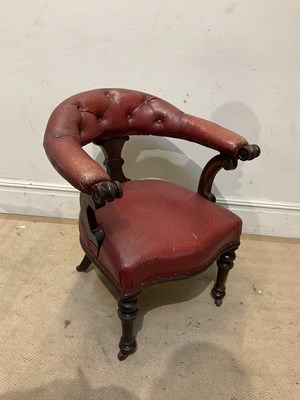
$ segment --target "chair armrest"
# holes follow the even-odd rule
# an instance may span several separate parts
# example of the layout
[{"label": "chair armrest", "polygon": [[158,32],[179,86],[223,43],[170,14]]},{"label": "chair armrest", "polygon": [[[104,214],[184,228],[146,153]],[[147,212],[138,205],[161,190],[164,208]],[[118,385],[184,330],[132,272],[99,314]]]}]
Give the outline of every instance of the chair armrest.
[{"label": "chair armrest", "polygon": [[99,182],[112,180],[100,165],[89,156],[81,147],[91,142],[102,142],[108,139],[142,134],[178,138],[197,143],[216,150],[222,154],[233,159],[250,159],[256,151],[249,152],[247,139],[210,121],[186,114],[171,104],[150,94],[124,89],[96,89],[91,91],[77,94],[64,101],[53,111],[48,122],[45,134],[44,147],[49,159],[57,171],[76,188],[85,193],[91,194],[91,187]]},{"label": "chair armrest", "polygon": [[181,119],[181,128],[182,138],[202,145],[209,148],[219,151],[220,153],[235,159],[239,158],[239,149],[248,145],[248,141],[242,136],[215,123],[210,121],[193,116],[184,114]]},{"label": "chair armrest", "polygon": [[56,170],[70,183],[81,192],[91,194],[91,187],[98,182],[111,180],[109,176],[100,165],[87,154],[81,147],[91,141],[83,141],[81,133],[81,126],[82,122],[80,114],[76,105],[67,103],[59,106],[52,113],[48,122],[44,138],[44,147],[48,158]]}]

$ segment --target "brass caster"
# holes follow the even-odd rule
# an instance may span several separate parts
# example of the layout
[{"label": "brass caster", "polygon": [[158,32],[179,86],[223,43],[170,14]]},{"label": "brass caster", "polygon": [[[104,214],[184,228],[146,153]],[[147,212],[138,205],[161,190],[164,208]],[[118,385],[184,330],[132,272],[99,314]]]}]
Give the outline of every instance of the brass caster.
[{"label": "brass caster", "polygon": [[129,353],[123,353],[121,350],[118,354],[118,356],[117,356],[120,361],[123,361],[124,360],[128,357]]},{"label": "brass caster", "polygon": [[215,288],[216,287],[213,287],[210,294],[213,299],[216,306],[219,307],[222,305],[223,298],[225,295],[225,293],[221,294],[221,296],[220,297],[220,293],[217,292]]},{"label": "brass caster", "polygon": [[89,269],[90,268],[84,268],[81,266],[79,264],[76,268],[77,271],[79,272],[83,272],[87,273]]},{"label": "brass caster", "polygon": [[215,301],[214,301],[216,306],[219,307],[222,305],[222,299],[215,299]]}]

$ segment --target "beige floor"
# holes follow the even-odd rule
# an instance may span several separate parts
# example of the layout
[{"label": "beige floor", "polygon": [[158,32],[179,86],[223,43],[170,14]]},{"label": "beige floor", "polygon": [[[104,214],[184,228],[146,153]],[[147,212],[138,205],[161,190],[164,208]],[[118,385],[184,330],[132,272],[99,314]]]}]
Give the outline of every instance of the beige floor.
[{"label": "beige floor", "polygon": [[140,317],[137,322],[138,351],[121,363],[116,358],[120,326],[116,311],[116,303],[102,277],[93,270],[87,274],[75,272],[75,266],[81,261],[82,253],[78,240],[78,230],[75,222],[17,217],[0,217],[1,248],[0,365],[0,400],[71,399],[118,399],[122,400],[167,399],[224,399],[228,400],[275,399],[300,399],[299,308],[299,280],[300,241],[244,236],[234,268],[228,282],[226,300],[221,308],[215,307],[209,294],[215,272],[215,267],[189,280],[158,285],[144,290],[140,298]]}]

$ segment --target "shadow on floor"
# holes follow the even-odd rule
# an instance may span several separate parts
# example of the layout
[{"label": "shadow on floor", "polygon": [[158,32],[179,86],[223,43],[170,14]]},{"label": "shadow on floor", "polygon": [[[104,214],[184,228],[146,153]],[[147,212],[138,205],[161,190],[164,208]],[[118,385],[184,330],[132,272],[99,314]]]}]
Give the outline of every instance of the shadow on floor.
[{"label": "shadow on floor", "polygon": [[[232,355],[229,351],[223,348],[207,342],[192,342],[181,347],[172,355],[164,369],[164,372],[156,382],[152,383],[150,390],[152,395],[147,397],[153,399],[171,398],[179,400],[188,398],[202,400],[223,399],[234,400],[251,399],[251,384],[246,370]],[[163,392],[166,396],[161,396]]]},{"label": "shadow on floor", "polygon": [[76,379],[72,380],[64,380],[56,379],[48,383],[44,384],[36,388],[8,392],[4,395],[0,395],[0,400],[48,400],[55,399],[59,400],[62,399],[83,400],[81,399],[92,400],[120,399],[125,400],[141,400],[126,389],[116,385],[111,385],[98,388],[92,387],[83,372],[78,367],[78,375]]},{"label": "shadow on floor", "polygon": [[[222,399],[234,400],[251,399],[251,385],[245,369],[227,350],[207,342],[192,342],[181,347],[167,360],[165,365],[160,365],[158,371],[162,371],[160,375],[142,382],[144,394],[143,399],[170,399],[185,400],[186,398],[203,400]],[[110,385],[96,388],[92,387],[82,370],[78,367],[78,373],[76,378],[72,380],[55,379],[36,388],[8,392],[0,397],[0,400],[31,400],[60,399],[115,400],[119,399],[126,400],[142,400],[129,390],[117,385]],[[124,365],[124,386],[131,375],[130,369],[126,370],[126,360]],[[136,387],[138,391],[142,387]]]},{"label": "shadow on floor", "polygon": [[[198,296],[210,286],[213,287],[213,280],[216,273],[216,266],[214,262],[208,269],[201,273],[192,277],[175,281],[165,282],[151,286],[142,290],[138,297],[139,311],[134,327],[136,335],[142,328],[144,318],[148,312],[156,308],[172,304],[175,304],[188,301]],[[118,300],[118,294],[103,274],[95,267],[95,271],[99,279],[115,299]],[[117,310],[117,303],[116,305],[116,312]]]}]

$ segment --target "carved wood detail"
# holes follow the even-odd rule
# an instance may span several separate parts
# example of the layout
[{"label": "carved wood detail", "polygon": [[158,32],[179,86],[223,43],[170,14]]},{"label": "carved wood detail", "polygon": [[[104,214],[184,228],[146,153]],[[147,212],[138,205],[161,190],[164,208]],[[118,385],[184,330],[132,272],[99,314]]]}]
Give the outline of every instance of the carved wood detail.
[{"label": "carved wood detail", "polygon": [[211,159],[205,166],[202,172],[199,182],[198,189],[198,193],[203,197],[212,202],[216,202],[216,199],[213,193],[211,193],[212,185],[215,177],[218,172],[223,168],[226,170],[234,170],[237,166],[237,161],[221,154],[219,154]]},{"label": "carved wood detail", "polygon": [[91,195],[80,192],[80,203],[81,213],[83,221],[89,240],[99,249],[105,235],[103,231],[99,226],[96,220],[95,211],[100,208],[104,206],[107,202],[111,202],[117,198],[121,198],[123,194],[122,188],[119,182],[112,182],[105,181],[96,184],[92,186],[91,191]]},{"label": "carved wood detail", "polygon": [[94,143],[102,147],[102,149],[105,156],[104,164],[106,168],[108,174],[112,179],[120,182],[124,182],[129,180],[124,174],[122,168],[123,163],[124,165],[124,161],[121,155],[122,149],[124,145],[125,141],[129,140],[128,136],[123,137],[115,138],[108,139],[104,141],[98,141]]},{"label": "carved wood detail", "polygon": [[95,211],[98,207],[99,208],[105,204],[104,200],[101,206],[96,205],[91,195],[86,194],[81,192],[80,195],[80,204],[82,220],[86,230],[89,240],[93,243],[99,248],[104,238],[104,233],[102,229],[98,225],[96,220]]},{"label": "carved wood detail", "polygon": [[118,302],[119,309],[118,310],[118,314],[122,324],[122,334],[119,345],[120,351],[118,354],[118,359],[121,361],[127,358],[127,356],[135,351],[137,346],[135,338],[133,332],[133,325],[138,313],[138,305],[136,295],[135,296],[127,297],[120,298]]},{"label": "carved wood detail", "polygon": [[225,252],[225,253],[221,254],[217,260],[218,269],[217,278],[214,286],[211,291],[211,294],[214,299],[216,305],[221,307],[222,301],[226,294],[226,288],[225,284],[230,270],[234,267],[234,261],[236,257],[235,251],[236,251],[238,247],[234,248]]},{"label": "carved wood detail", "polygon": [[249,145],[251,144],[249,144],[242,147],[238,150],[238,155],[239,159],[243,161],[252,160],[260,155],[261,151],[259,146],[255,144]]}]

